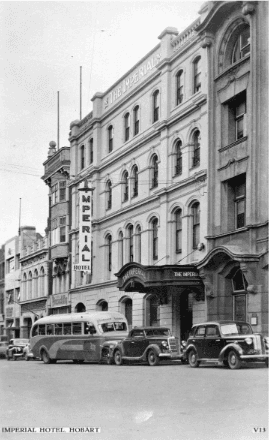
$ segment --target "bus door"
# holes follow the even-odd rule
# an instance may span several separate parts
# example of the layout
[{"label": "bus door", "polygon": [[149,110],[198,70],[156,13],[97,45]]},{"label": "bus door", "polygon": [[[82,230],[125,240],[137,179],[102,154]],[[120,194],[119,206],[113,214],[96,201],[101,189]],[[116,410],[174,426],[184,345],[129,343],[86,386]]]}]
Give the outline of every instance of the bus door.
[{"label": "bus door", "polygon": [[83,348],[85,359],[86,361],[90,361],[95,362],[100,360],[100,341],[101,339],[97,332],[97,331],[93,323],[89,322],[85,322],[84,325],[84,335],[88,335],[87,336],[84,340],[84,344]]}]

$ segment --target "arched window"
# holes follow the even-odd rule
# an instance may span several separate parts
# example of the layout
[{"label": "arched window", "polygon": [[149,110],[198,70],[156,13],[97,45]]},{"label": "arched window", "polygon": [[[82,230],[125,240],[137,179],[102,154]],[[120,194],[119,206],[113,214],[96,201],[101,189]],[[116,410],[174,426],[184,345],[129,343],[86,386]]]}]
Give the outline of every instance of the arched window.
[{"label": "arched window", "polygon": [[176,249],[176,253],[181,253],[182,251],[182,211],[181,209],[177,209],[175,213],[175,222],[176,228],[175,233]]},{"label": "arched window", "polygon": [[152,221],[152,256],[153,260],[157,260],[158,258],[158,219],[156,218],[155,217]]},{"label": "arched window", "polygon": [[139,107],[138,105],[134,108],[133,112],[134,120],[134,136],[138,134],[139,132]]},{"label": "arched window", "polygon": [[181,175],[182,173],[182,152],[181,150],[182,144],[181,140],[179,140],[176,142],[175,151],[175,171],[175,175]]},{"label": "arched window", "polygon": [[232,58],[231,62],[234,63],[238,61],[243,58],[250,53],[250,29],[249,25],[245,24],[242,28],[241,26],[240,32],[237,38],[232,51]]},{"label": "arched window", "polygon": [[153,97],[153,122],[155,122],[159,120],[159,116],[160,106],[159,99],[160,93],[159,95],[159,90],[158,90],[154,92]]},{"label": "arched window", "polygon": [[243,273],[241,269],[238,268],[235,272],[232,278],[233,301],[233,319],[240,321],[246,321],[246,314],[247,308],[246,297],[248,284]]},{"label": "arched window", "polygon": [[32,299],[32,272],[29,272],[28,281],[28,299]]},{"label": "arched window", "polygon": [[80,302],[81,303],[78,303],[75,307],[75,313],[81,313],[86,312],[86,308],[84,304]]},{"label": "arched window", "polygon": [[199,165],[200,163],[200,131],[198,130],[196,130],[193,135],[193,151],[192,166],[194,167]]},{"label": "arched window", "polygon": [[83,144],[80,149],[80,153],[81,165],[80,169],[82,169],[80,170],[84,169],[85,165],[85,148]]},{"label": "arched window", "polygon": [[107,265],[107,269],[110,273],[112,269],[112,236],[109,234],[107,234],[106,239],[106,250],[107,254],[106,257]]},{"label": "arched window", "polygon": [[178,105],[183,102],[183,71],[181,70],[177,73],[176,78],[176,105]]},{"label": "arched window", "polygon": [[124,254],[123,247],[123,235],[122,231],[120,231],[119,236],[119,248],[118,252],[119,258],[119,265],[120,269],[122,267],[124,263],[122,262],[124,261],[123,254]]},{"label": "arched window", "polygon": [[134,260],[134,253],[133,238],[134,240],[133,233],[133,225],[129,225],[127,228],[128,234],[128,258],[129,262],[133,262]]},{"label": "arched window", "polygon": [[39,291],[38,286],[38,272],[36,268],[34,272],[33,285],[33,297],[38,297],[38,292],[39,294],[38,289]]},{"label": "arched window", "polygon": [[108,180],[106,184],[106,210],[108,210],[112,208],[112,184],[110,180]]},{"label": "arched window", "polygon": [[114,130],[112,125],[111,124],[108,128],[108,151],[111,152],[113,151],[113,142],[114,134]]},{"label": "arched window", "polygon": [[138,263],[141,263],[141,229],[140,225],[137,225],[136,230],[136,258],[135,258]]},{"label": "arched window", "polygon": [[132,327],[132,316],[133,302],[131,298],[127,297],[128,298],[124,298],[121,302],[121,312],[125,315],[128,325],[129,329],[133,328]]},{"label": "arched window", "polygon": [[135,164],[134,167],[132,169],[132,176],[131,180],[132,186],[132,197],[136,197],[138,194],[138,168]]},{"label": "arched window", "polygon": [[129,197],[129,190],[128,173],[126,170],[123,174],[123,202],[127,201]]},{"label": "arched window", "polygon": [[27,276],[25,272],[23,276],[22,292],[23,293],[22,298],[23,300],[27,300]]},{"label": "arched window", "polygon": [[197,57],[194,62],[193,64],[194,80],[194,93],[197,93],[201,88],[201,57]]},{"label": "arched window", "polygon": [[128,141],[130,137],[130,113],[128,113],[124,116],[125,132],[125,141]]},{"label": "arched window", "polygon": [[193,221],[192,224],[193,241],[192,239],[193,245],[193,249],[197,249],[197,247],[200,241],[200,206],[199,202],[194,202],[191,207]]},{"label": "arched window", "polygon": [[151,180],[152,184],[151,188],[159,187],[158,186],[158,158],[156,154],[154,154],[151,161],[151,175],[152,173]]},{"label": "arched window", "polygon": [[108,305],[107,301],[103,300],[100,300],[96,305],[96,310],[99,311],[108,311]]},{"label": "arched window", "polygon": [[92,164],[93,162],[93,138],[91,138],[89,142],[89,163]]},{"label": "arched window", "polygon": [[45,272],[43,267],[41,267],[40,272],[40,297],[45,296]]}]

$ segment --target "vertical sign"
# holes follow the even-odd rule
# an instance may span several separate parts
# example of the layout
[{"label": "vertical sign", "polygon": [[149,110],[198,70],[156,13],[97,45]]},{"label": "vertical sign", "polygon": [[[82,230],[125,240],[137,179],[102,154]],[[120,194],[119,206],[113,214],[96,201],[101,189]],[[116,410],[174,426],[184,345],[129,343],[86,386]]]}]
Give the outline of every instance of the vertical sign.
[{"label": "vertical sign", "polygon": [[78,263],[73,265],[73,270],[87,272],[91,273],[91,229],[92,225],[91,204],[92,193],[93,189],[88,187],[87,179],[85,179],[84,184],[84,188],[79,188],[79,259]]}]

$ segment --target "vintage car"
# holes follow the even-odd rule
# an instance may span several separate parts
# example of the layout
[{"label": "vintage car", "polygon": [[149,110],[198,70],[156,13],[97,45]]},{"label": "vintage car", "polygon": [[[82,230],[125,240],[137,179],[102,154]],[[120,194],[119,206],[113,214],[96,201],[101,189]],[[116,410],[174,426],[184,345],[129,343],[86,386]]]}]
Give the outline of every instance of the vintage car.
[{"label": "vintage car", "polygon": [[155,366],[159,364],[160,360],[174,360],[181,359],[182,356],[179,350],[179,346],[178,339],[173,336],[168,328],[164,327],[138,327],[130,330],[128,337],[119,342],[114,346],[111,355],[110,353],[111,359],[116,365],[120,365],[125,361],[141,362],[146,361],[151,366]]},{"label": "vintage car", "polygon": [[13,359],[14,361],[18,359],[19,358],[23,358],[24,354],[24,352],[23,351],[26,345],[29,344],[29,339],[25,339],[18,338],[14,339],[11,339],[9,342],[8,349],[7,347],[6,354],[6,359],[8,360]]},{"label": "vintage car", "polygon": [[218,363],[233,369],[239,369],[244,361],[253,362],[261,361],[265,362],[268,367],[269,347],[269,338],[265,337],[257,333],[253,333],[252,327],[247,322],[231,321],[210,322],[202,323],[193,326],[188,339],[185,353],[190,366],[195,368],[199,367],[200,363],[207,362]]}]

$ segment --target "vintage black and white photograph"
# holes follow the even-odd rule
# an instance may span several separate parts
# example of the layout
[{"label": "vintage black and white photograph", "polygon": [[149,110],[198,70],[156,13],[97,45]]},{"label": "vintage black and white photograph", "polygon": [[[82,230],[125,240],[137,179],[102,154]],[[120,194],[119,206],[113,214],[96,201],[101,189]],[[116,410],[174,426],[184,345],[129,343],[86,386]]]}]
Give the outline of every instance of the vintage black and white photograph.
[{"label": "vintage black and white photograph", "polygon": [[225,1],[125,0],[65,1],[0,1],[1,72],[0,245],[0,437],[4,440],[85,440],[266,440],[268,436],[268,369],[269,347],[268,310],[268,92],[269,51],[268,38],[268,1]]}]

